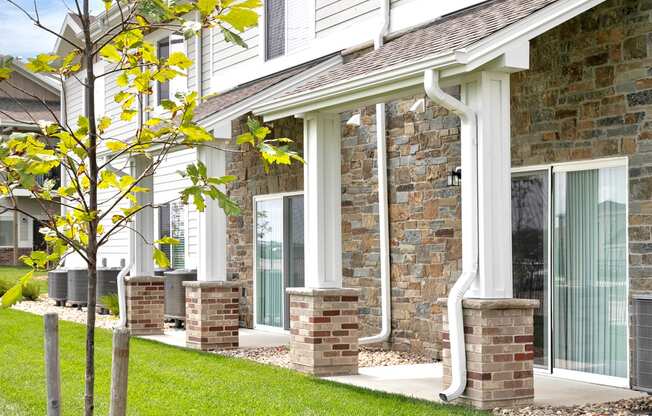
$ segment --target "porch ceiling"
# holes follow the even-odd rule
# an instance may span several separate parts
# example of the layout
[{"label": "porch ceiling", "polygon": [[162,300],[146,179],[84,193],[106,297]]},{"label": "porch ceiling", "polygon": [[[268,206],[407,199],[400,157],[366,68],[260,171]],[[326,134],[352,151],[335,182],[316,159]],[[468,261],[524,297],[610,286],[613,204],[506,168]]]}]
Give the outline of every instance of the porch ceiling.
[{"label": "porch ceiling", "polygon": [[427,69],[440,69],[448,84],[457,82],[456,77],[492,63],[508,70],[525,70],[528,64],[529,40],[599,4],[605,0],[491,0],[440,18],[431,23],[390,40],[382,47],[351,61],[339,65],[295,87],[273,101],[267,101],[254,107],[254,112],[263,115],[268,120],[315,111],[335,112],[361,105],[366,105],[422,91],[423,71]]}]

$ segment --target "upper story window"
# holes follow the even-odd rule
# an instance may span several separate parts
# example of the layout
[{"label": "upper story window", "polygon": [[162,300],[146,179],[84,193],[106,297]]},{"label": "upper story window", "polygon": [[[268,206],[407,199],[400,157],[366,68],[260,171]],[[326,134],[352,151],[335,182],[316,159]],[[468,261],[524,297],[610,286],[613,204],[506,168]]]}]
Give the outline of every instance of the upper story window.
[{"label": "upper story window", "polygon": [[267,0],[265,3],[265,36],[266,42],[265,49],[266,59],[269,60],[284,55],[286,51],[286,0]]},{"label": "upper story window", "polygon": [[[160,105],[163,100],[173,100],[177,92],[185,92],[187,89],[187,77],[178,76],[170,81],[160,82],[157,85],[157,90],[156,99],[157,105]],[[178,52],[186,53],[184,37],[182,35],[174,34],[157,42],[157,57],[161,60],[168,59],[171,53]]]}]

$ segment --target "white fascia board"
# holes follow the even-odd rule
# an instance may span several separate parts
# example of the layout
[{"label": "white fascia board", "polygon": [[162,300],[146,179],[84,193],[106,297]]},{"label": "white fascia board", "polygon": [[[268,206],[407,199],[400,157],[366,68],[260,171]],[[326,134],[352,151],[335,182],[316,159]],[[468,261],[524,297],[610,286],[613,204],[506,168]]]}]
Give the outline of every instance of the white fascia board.
[{"label": "white fascia board", "polygon": [[224,122],[229,121],[251,111],[257,105],[263,103],[271,97],[276,96],[285,91],[337,65],[341,64],[343,58],[339,54],[299,74],[295,75],[248,98],[234,105],[198,121],[201,126],[209,130],[214,129]]},{"label": "white fascia board", "polygon": [[384,86],[387,94],[402,86],[398,81],[411,78],[418,83],[422,82],[423,71],[427,69],[441,69],[443,77],[454,77],[470,72],[519,47],[527,46],[530,40],[549,30],[598,5],[606,0],[561,0],[540,10],[496,33],[467,47],[429,56],[419,60],[386,68],[331,84],[319,89],[311,90],[280,98],[254,108],[254,113],[263,115],[267,121],[291,115],[326,109],[330,107],[341,107],[358,99],[360,94],[364,94],[365,90],[369,90],[369,95],[378,93],[378,89]]}]

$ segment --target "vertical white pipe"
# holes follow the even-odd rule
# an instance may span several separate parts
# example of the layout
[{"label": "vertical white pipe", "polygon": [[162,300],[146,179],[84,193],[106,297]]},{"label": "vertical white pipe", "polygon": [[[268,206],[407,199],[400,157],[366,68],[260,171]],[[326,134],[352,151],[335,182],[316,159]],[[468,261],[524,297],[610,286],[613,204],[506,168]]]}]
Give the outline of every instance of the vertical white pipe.
[{"label": "vertical white pipe", "polygon": [[[387,155],[386,144],[386,103],[378,103],[376,107],[376,129],[378,185],[380,247],[381,307],[381,331],[376,335],[359,339],[359,344],[363,345],[384,342],[388,341],[391,333],[391,293],[389,225],[388,202]],[[380,6],[381,24],[377,35],[374,40],[374,46],[377,50],[383,45],[384,37],[388,33],[390,22],[390,5],[389,0],[380,0]]]},{"label": "vertical white pipe", "polygon": [[439,83],[439,73],[433,69],[424,71],[424,85],[426,93],[432,101],[446,108],[459,116],[461,121],[461,152],[463,179],[461,200],[462,204],[462,239],[463,243],[462,258],[462,273],[450,292],[447,304],[450,345],[452,378],[451,385],[444,391],[438,394],[442,401],[447,402],[455,399],[461,395],[466,388],[467,379],[462,299],[478,275],[479,256],[478,213],[478,193],[477,116],[472,109],[442,90]]}]

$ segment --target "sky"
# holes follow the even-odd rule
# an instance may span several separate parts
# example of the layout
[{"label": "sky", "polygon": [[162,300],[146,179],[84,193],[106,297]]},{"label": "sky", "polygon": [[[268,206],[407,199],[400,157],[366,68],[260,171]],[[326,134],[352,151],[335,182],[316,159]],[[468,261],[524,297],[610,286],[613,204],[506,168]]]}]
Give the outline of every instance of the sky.
[{"label": "sky", "polygon": [[[0,39],[0,55],[9,55],[27,58],[43,52],[52,52],[55,42],[55,36],[50,34],[34,26],[32,22],[20,11],[5,0],[0,0],[0,28],[2,35]],[[35,0],[42,24],[58,33],[63,22],[65,16],[71,8],[75,8],[74,0]],[[34,10],[34,0],[14,0],[33,14]],[[101,10],[101,0],[91,0],[92,10]]]}]

